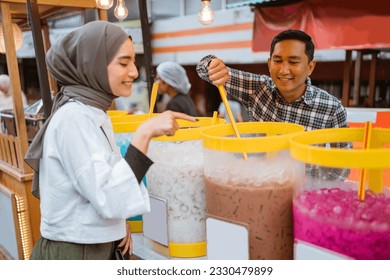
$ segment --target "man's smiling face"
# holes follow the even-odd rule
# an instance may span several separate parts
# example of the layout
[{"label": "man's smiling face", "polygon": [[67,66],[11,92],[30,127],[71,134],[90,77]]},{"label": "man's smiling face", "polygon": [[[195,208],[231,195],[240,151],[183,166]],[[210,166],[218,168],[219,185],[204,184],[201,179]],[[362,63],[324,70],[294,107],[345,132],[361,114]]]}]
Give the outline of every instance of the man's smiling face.
[{"label": "man's smiling face", "polygon": [[315,61],[309,61],[309,59],[305,52],[305,44],[298,40],[283,40],[276,44],[271,58],[268,59],[268,68],[272,79],[280,93],[288,102],[292,102],[304,94],[306,88],[305,79],[313,72],[315,65]]}]

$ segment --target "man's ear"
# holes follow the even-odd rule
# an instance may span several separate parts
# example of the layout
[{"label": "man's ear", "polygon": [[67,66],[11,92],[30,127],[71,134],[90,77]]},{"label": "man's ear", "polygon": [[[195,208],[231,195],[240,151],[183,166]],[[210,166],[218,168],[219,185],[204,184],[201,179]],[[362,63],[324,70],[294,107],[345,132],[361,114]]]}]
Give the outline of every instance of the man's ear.
[{"label": "man's ear", "polygon": [[316,62],[317,61],[313,60],[309,63],[308,76],[310,76],[314,70],[316,65]]},{"label": "man's ear", "polygon": [[267,63],[269,72],[270,72],[270,68],[271,58],[268,58]]}]

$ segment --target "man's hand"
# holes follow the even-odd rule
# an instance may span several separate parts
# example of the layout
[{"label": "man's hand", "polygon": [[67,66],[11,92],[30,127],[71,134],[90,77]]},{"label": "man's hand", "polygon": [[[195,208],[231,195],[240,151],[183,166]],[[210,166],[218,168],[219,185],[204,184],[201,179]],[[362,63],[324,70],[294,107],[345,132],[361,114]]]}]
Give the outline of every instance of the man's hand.
[{"label": "man's hand", "polygon": [[220,85],[225,85],[225,84],[230,78],[227,67],[226,66],[222,60],[218,58],[215,58],[209,63],[208,70],[209,79],[211,80],[213,84],[217,86]]}]

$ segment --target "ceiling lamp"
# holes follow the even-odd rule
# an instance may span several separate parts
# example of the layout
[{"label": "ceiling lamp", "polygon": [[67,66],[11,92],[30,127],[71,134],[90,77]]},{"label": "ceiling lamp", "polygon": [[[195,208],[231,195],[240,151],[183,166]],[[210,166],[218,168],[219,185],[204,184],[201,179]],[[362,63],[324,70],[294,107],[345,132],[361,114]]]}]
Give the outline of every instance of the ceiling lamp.
[{"label": "ceiling lamp", "polygon": [[[23,43],[23,35],[22,31],[19,26],[16,23],[12,23],[13,34],[14,36],[15,49],[16,51],[19,50]],[[3,29],[2,23],[0,23],[0,53],[6,53],[5,44],[4,38]]]},{"label": "ceiling lamp", "polygon": [[[122,21],[127,18],[128,14],[128,10],[125,3],[125,0],[117,0],[117,4],[114,10],[114,16],[120,21]],[[111,8],[113,5],[114,0],[96,0],[96,4],[98,8],[107,10]]]},{"label": "ceiling lamp", "polygon": [[214,20],[215,16],[214,17],[214,12],[211,7],[211,0],[201,0],[202,4],[202,6],[198,13],[198,18],[199,22],[205,25],[211,24]]},{"label": "ceiling lamp", "polygon": [[125,4],[125,0],[118,0],[117,3],[117,4],[114,10],[114,14],[116,18],[120,21],[123,21],[128,15],[128,10]]},{"label": "ceiling lamp", "polygon": [[111,8],[113,5],[113,0],[96,0],[96,4],[98,8],[102,9],[106,9],[106,10]]}]

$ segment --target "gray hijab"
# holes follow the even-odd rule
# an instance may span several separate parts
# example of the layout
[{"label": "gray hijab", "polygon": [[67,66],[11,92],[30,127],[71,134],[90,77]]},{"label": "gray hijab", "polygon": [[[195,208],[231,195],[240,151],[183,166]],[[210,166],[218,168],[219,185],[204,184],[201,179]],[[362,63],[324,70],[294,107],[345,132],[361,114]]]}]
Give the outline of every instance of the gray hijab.
[{"label": "gray hijab", "polygon": [[115,96],[113,95],[109,85],[107,67],[121,46],[129,36],[119,27],[111,23],[103,21],[93,21],[71,32],[58,41],[51,47],[46,56],[46,61],[48,68],[57,81],[61,88],[54,100],[51,116],[45,122],[34,139],[29,148],[25,157],[26,163],[31,166],[34,171],[32,190],[33,195],[39,198],[39,163],[43,153],[43,142],[46,129],[52,117],[59,108],[71,99],[76,100],[85,104],[107,111],[111,105]]}]

